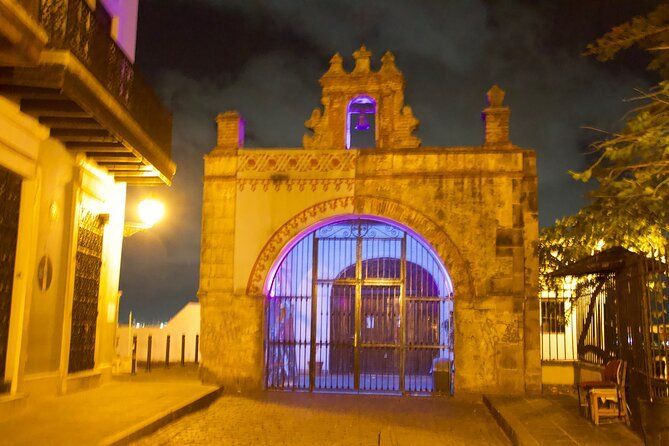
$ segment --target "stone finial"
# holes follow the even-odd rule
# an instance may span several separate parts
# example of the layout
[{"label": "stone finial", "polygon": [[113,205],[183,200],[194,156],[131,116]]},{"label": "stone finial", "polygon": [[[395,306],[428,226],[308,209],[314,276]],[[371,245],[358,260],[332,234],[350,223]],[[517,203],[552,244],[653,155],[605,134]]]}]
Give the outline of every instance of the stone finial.
[{"label": "stone finial", "polygon": [[494,84],[487,93],[488,105],[491,107],[501,107],[505,96],[505,92],[496,84]]},{"label": "stone finial", "polygon": [[370,69],[370,64],[371,52],[367,50],[363,44],[358,50],[353,53],[353,57],[355,61],[355,65],[353,73],[369,73]]},{"label": "stone finial", "polygon": [[509,136],[509,127],[510,111],[509,107],[503,105],[503,101],[506,93],[498,86],[494,85],[487,93],[488,107],[484,109],[482,115],[485,126],[485,146],[504,146],[509,145],[510,141]]},{"label": "stone finial", "polygon": [[245,127],[245,123],[240,114],[236,111],[226,111],[226,112],[219,114],[216,119],[217,125],[217,147],[225,149],[236,149],[244,147]]},{"label": "stone finial", "polygon": [[307,149],[315,149],[332,148],[332,133],[329,129],[329,118],[326,113],[324,115],[318,107],[312,111],[311,117],[305,122],[305,127],[311,130],[314,134],[305,134],[303,138],[303,146]]},{"label": "stone finial", "polygon": [[343,58],[339,53],[335,53],[330,60],[330,66],[328,70],[324,75],[334,75],[345,74],[345,71],[343,67]]},{"label": "stone finial", "polygon": [[395,58],[393,54],[389,51],[388,51],[381,57],[382,65],[379,73],[386,74],[401,74],[395,64]]}]

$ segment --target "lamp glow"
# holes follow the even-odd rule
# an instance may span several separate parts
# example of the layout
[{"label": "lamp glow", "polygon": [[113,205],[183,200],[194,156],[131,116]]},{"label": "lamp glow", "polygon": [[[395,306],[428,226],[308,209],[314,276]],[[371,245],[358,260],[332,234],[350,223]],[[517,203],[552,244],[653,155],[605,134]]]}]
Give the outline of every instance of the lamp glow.
[{"label": "lamp glow", "polygon": [[147,228],[153,227],[158,222],[162,219],[165,213],[165,208],[163,203],[155,199],[148,198],[141,201],[138,205],[138,214],[143,226]]}]

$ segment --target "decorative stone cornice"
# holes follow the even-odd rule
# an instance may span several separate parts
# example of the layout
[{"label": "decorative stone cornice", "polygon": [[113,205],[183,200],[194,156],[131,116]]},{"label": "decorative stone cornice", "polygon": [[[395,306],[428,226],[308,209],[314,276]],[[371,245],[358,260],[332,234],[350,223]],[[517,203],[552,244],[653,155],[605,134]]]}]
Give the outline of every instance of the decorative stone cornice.
[{"label": "decorative stone cornice", "polygon": [[252,269],[247,286],[247,296],[263,295],[265,283],[269,276],[273,263],[281,260],[280,256],[290,241],[314,225],[330,217],[350,214],[359,215],[368,215],[388,218],[413,230],[424,239],[428,241],[448,270],[454,281],[453,285],[456,295],[467,296],[465,301],[475,299],[475,289],[469,265],[451,238],[442,227],[419,211],[396,201],[368,196],[348,196],[321,202],[302,211],[282,225],[270,238],[260,252]]},{"label": "decorative stone cornice", "polygon": [[354,189],[355,179],[351,178],[315,179],[272,179],[250,178],[239,178],[236,183],[239,191],[249,190],[253,192],[259,190],[266,192],[272,190],[277,191],[281,190],[301,192],[306,191],[316,192],[317,191],[326,191],[330,190],[352,192]]},{"label": "decorative stone cornice", "polygon": [[270,151],[262,151],[255,152],[251,150],[238,152],[238,172],[319,172],[350,171],[354,170],[357,156],[357,152],[326,152],[310,153],[302,151],[295,151],[291,153],[273,153]]}]

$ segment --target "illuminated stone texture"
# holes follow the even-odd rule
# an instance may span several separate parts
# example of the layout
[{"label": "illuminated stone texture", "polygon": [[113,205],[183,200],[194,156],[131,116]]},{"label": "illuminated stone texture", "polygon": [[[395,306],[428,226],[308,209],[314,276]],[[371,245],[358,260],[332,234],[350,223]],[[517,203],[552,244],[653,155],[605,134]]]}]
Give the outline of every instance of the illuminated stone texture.
[{"label": "illuminated stone texture", "polygon": [[176,167],[171,158],[172,116],[133,64],[138,0],[43,0],[39,1],[0,1],[0,62],[3,66],[0,78],[0,222],[0,301],[0,392],[9,404],[0,404],[0,419],[28,401],[76,391],[109,381],[122,364],[115,352],[120,291],[119,285],[124,229],[138,226],[125,221],[127,184],[157,185],[171,184]]},{"label": "illuminated stone texture", "polygon": [[375,99],[378,105],[377,148],[384,149],[416,148],[420,146],[420,140],[412,134],[419,124],[410,107],[404,104],[404,91],[405,81],[402,74],[395,65],[394,57],[389,51],[383,56],[381,69],[377,72],[370,71],[370,53],[364,46],[354,53],[355,67],[350,74],[343,69],[343,59],[339,54],[335,54],[330,61],[330,69],[320,78],[320,83],[323,88],[321,103],[323,107],[314,109],[310,118],[305,124],[307,128],[313,131],[313,135],[307,133],[303,139],[304,149],[318,149],[323,150],[345,148],[345,120],[347,106],[350,101],[360,94],[365,94]]},{"label": "illuminated stone texture", "polygon": [[[502,106],[504,93],[496,86],[489,93],[489,106],[483,111],[486,139],[484,145],[461,147],[422,147],[413,132],[419,123],[404,101],[404,80],[390,53],[384,54],[379,72],[370,70],[370,53],[363,47],[354,53],[355,69],[345,73],[340,55],[332,57],[330,68],[321,79],[323,108],[316,108],[305,125],[313,131],[304,136],[302,148],[241,148],[243,124],[238,114],[220,114],[218,144],[205,158],[203,222],[199,297],[202,305],[202,370],[205,381],[221,383],[231,390],[249,390],[263,387],[264,299],[271,269],[288,243],[301,233],[326,218],[344,215],[367,215],[387,218],[414,230],[432,246],[452,277],[455,293],[455,391],[522,393],[540,392],[541,378],[538,325],[539,311],[536,295],[538,272],[537,247],[538,232],[535,152],[514,146],[508,139],[509,108]],[[347,105],[360,94],[372,98],[376,102],[375,149],[346,149]]]}]

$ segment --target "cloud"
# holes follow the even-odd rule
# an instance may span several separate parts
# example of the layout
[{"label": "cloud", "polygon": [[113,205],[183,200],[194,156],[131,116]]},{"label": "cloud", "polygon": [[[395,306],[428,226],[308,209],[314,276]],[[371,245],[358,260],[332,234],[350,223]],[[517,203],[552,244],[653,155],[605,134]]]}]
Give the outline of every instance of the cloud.
[{"label": "cloud", "polygon": [[[158,92],[174,113],[174,156],[179,168],[172,188],[159,191],[169,203],[170,222],[156,228],[152,238],[128,238],[123,259],[122,285],[127,293],[125,310],[135,303],[147,313],[165,310],[138,303],[142,300],[184,302],[193,298],[197,288],[201,215],[202,157],[215,143],[214,117],[223,110],[236,109],[247,119],[247,147],[300,146],[305,121],[320,101],[318,79],[326,69],[329,56],[340,51],[351,68],[351,52],[364,42],[374,53],[373,66],[385,50],[392,49],[407,80],[406,100],[422,123],[419,132],[425,146],[478,145],[484,140],[480,113],[485,104],[485,91],[495,82],[507,90],[507,102],[511,107],[511,137],[516,144],[535,149],[538,157],[541,225],[548,225],[556,218],[576,211],[583,202],[584,186],[572,181],[566,170],[585,167],[584,147],[599,135],[581,128],[584,124],[611,129],[628,107],[621,100],[632,95],[634,87],[647,85],[641,74],[615,70],[579,55],[583,43],[574,44],[572,35],[561,36],[564,45],[548,44],[556,27],[548,16],[520,1],[490,2],[478,1],[341,1],[145,0],[142,7],[159,19],[141,15],[138,61],[146,56]],[[144,283],[136,273],[149,261],[153,277],[161,267],[178,273],[179,286],[173,289]],[[155,30],[142,38],[142,29]],[[134,191],[129,202],[141,193]]]}]

